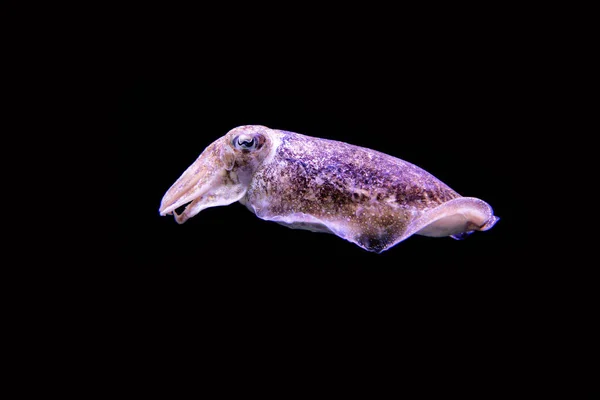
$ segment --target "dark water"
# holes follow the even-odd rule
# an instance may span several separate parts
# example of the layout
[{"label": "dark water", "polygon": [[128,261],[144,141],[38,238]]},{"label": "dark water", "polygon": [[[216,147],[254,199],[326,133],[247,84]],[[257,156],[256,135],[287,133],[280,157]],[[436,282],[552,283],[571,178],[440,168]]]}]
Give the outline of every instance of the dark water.
[{"label": "dark water", "polygon": [[[532,383],[532,376],[545,368],[552,370],[585,363],[557,361],[561,353],[590,354],[566,348],[579,341],[579,329],[558,315],[571,315],[584,304],[568,304],[568,287],[555,269],[570,270],[574,265],[547,261],[559,250],[549,247],[541,254],[530,245],[530,239],[571,234],[567,232],[545,232],[531,225],[539,200],[538,177],[525,167],[533,136],[545,133],[536,114],[536,78],[551,91],[555,77],[537,78],[552,62],[535,69],[526,60],[544,39],[545,30],[534,29],[536,40],[504,43],[514,25],[504,20],[494,30],[498,43],[471,27],[471,19],[485,25],[495,11],[470,17],[467,25],[448,18],[449,28],[432,33],[430,44],[416,43],[430,28],[410,29],[383,46],[375,46],[380,36],[364,43],[371,51],[361,53],[350,39],[345,59],[329,64],[325,53],[304,58],[295,49],[313,50],[302,41],[286,47],[291,54],[285,61],[277,53],[265,58],[254,56],[261,42],[242,42],[252,54],[245,57],[225,46],[227,70],[196,70],[195,79],[153,81],[132,79],[121,83],[114,97],[118,112],[114,127],[115,189],[109,205],[114,221],[109,243],[116,255],[99,273],[103,286],[98,301],[108,321],[109,332],[96,342],[111,338],[120,345],[116,365],[126,353],[152,367],[163,354],[167,360],[157,370],[179,366],[195,379],[207,369],[226,378],[228,387],[238,382],[229,378],[229,369],[239,365],[244,372],[260,371],[268,385],[278,380],[262,372],[261,360],[288,374],[285,364],[304,358],[301,379],[320,366],[327,380],[334,369],[322,362],[334,358],[360,374],[379,366],[375,374],[394,385],[393,391],[403,390],[399,366],[428,379],[425,387],[448,388],[430,373],[437,368],[442,376],[455,371],[463,388],[477,383],[494,392],[515,382]],[[464,196],[478,197],[491,205],[500,221],[488,232],[477,232],[463,240],[413,236],[378,256],[335,236],[292,229],[258,219],[239,204],[208,209],[179,226],[171,216],[160,217],[158,211],[162,195],[207,146],[236,126],[252,123],[376,149],[420,166]],[[225,24],[185,51],[208,66],[217,62],[202,47],[229,27]],[[388,28],[391,34],[412,16],[394,14]],[[288,27],[286,19],[268,25],[269,37]],[[365,32],[360,18],[349,21],[359,37]],[[161,58],[176,70],[186,65],[158,55],[149,64]],[[560,329],[576,331],[577,340],[565,340]],[[308,21],[297,29],[302,36],[312,28]],[[243,30],[254,31],[253,21],[244,21]],[[465,37],[449,35],[462,25]],[[554,386],[551,378],[542,380],[545,388]],[[570,133],[559,132],[558,145]],[[343,42],[347,32],[336,31]],[[356,380],[345,379],[346,388]]]},{"label": "dark water", "polygon": [[[511,93],[505,82],[464,77],[458,80],[433,79],[404,82],[364,81],[360,84],[293,84],[249,82],[240,84],[222,81],[132,81],[119,91],[117,195],[119,210],[114,241],[120,263],[110,272],[119,293],[147,312],[153,308],[182,315],[196,312],[215,316],[230,313],[246,322],[256,310],[271,310],[274,316],[319,310],[320,319],[361,310],[379,320],[397,321],[434,319],[442,330],[445,322],[469,321],[483,332],[506,329],[498,321],[523,317],[529,313],[520,308],[532,283],[527,240],[528,222],[522,217],[524,197],[516,185],[521,178],[519,141],[525,133],[517,127],[521,112],[509,101]],[[413,236],[378,256],[332,235],[290,229],[258,219],[239,204],[208,209],[179,226],[171,216],[159,217],[158,210],[162,195],[207,145],[238,125],[257,124],[319,137],[330,138],[382,151],[420,166],[463,195],[477,197],[489,203],[501,219],[491,231],[477,232],[464,240]]]}]

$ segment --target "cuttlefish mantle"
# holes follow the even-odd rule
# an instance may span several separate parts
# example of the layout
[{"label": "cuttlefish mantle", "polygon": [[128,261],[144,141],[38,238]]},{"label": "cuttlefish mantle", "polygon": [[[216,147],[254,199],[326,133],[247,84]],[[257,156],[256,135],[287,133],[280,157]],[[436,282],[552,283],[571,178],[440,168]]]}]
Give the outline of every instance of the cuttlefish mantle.
[{"label": "cuttlefish mantle", "polygon": [[[255,125],[236,127],[208,146],[163,196],[159,211],[162,216],[173,213],[177,222],[182,223],[206,208],[227,205],[239,201],[258,217],[296,229],[332,233],[367,250],[379,253],[386,250],[414,234],[435,237],[449,236],[459,240],[473,232],[489,230],[498,220],[489,204],[477,198],[463,197],[429,173],[410,163],[377,151],[337,141],[317,138]],[[185,209],[179,214],[174,210],[185,205]]]}]

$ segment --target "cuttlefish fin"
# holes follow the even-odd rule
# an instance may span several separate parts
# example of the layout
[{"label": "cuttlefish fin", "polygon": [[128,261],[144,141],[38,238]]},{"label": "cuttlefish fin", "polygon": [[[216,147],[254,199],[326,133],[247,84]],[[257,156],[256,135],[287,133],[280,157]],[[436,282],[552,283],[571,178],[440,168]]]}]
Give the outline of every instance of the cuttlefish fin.
[{"label": "cuttlefish fin", "polygon": [[447,202],[433,209],[426,212],[414,221],[405,233],[405,237],[414,234],[433,237],[440,237],[449,236],[459,240],[463,239],[475,231],[484,231],[492,228],[499,218],[494,216],[492,208],[485,202],[477,198],[465,197],[460,197]]}]

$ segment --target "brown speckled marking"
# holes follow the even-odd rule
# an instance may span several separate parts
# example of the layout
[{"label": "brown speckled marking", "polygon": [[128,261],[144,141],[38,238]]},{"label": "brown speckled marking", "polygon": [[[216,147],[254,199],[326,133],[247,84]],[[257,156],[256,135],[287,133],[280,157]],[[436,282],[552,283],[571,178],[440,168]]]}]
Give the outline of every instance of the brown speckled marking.
[{"label": "brown speckled marking", "polygon": [[[232,130],[209,146],[164,196],[160,209],[161,215],[169,214],[178,206],[192,199],[193,203],[177,218],[180,224],[204,208],[216,205],[225,205],[238,200],[262,219],[274,221],[293,228],[330,232],[348,240],[370,251],[381,252],[416,233],[431,236],[450,236],[460,239],[473,230],[488,230],[497,220],[488,204],[478,199],[463,197],[433,176],[415,165],[380,152],[336,141],[311,137],[291,132],[270,129],[263,126],[242,126]],[[255,138],[256,148],[243,149],[234,144],[240,133]],[[206,200],[208,193],[213,193],[214,204]]]},{"label": "brown speckled marking", "polygon": [[281,143],[272,162],[258,169],[246,196],[248,204],[269,204],[257,210],[257,216],[267,219],[271,216],[299,213],[309,214],[323,221],[344,221],[350,227],[347,238],[370,250],[381,251],[401,236],[414,216],[459,196],[456,192],[422,169],[409,163],[379,152],[336,141],[316,138],[285,131],[278,131],[281,135]]}]

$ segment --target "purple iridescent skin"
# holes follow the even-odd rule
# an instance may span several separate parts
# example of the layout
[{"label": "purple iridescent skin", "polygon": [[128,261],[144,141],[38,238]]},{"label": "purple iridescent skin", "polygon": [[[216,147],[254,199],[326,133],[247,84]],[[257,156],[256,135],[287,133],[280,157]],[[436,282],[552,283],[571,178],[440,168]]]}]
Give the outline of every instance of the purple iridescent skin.
[{"label": "purple iridescent skin", "polygon": [[[160,215],[174,214],[177,223],[182,223],[206,208],[230,204],[239,201],[261,219],[273,221],[292,228],[331,233],[356,244],[366,250],[381,253],[414,234],[437,237],[449,236],[459,240],[472,232],[489,230],[498,221],[489,205],[480,199],[461,196],[435,177],[417,166],[380,152],[337,141],[322,139],[256,125],[237,127],[211,144],[171,187],[163,197],[160,207]],[[179,216],[174,210],[186,204],[185,210]]]}]

